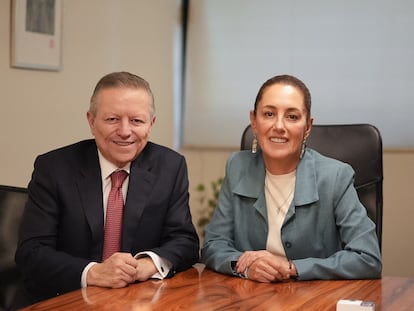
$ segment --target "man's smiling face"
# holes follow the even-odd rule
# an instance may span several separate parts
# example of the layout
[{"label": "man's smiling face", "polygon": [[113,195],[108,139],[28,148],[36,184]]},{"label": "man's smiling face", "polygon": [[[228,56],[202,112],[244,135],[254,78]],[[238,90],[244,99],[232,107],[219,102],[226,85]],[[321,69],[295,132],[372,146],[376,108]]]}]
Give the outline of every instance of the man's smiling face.
[{"label": "man's smiling face", "polygon": [[152,113],[152,97],[146,90],[127,87],[118,87],[112,88],[102,89],[96,97],[97,106],[95,115],[90,112],[86,113],[91,130],[95,138],[99,150],[106,159],[119,167],[123,167],[137,157],[147,144],[155,118]]}]

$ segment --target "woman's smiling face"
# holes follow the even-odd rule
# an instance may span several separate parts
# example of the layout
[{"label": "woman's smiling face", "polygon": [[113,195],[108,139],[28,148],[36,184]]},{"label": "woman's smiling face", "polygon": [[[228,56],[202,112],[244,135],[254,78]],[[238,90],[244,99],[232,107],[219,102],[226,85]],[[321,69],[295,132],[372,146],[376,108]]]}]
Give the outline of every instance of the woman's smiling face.
[{"label": "woman's smiling face", "polygon": [[304,96],[300,90],[294,86],[280,83],[276,83],[267,87],[264,90],[260,100],[257,104],[256,111],[250,111],[250,119],[253,130],[257,137],[260,146],[262,150],[266,167],[272,174],[283,174],[295,170],[299,161],[303,142],[309,134],[313,120],[308,115],[304,100]]}]

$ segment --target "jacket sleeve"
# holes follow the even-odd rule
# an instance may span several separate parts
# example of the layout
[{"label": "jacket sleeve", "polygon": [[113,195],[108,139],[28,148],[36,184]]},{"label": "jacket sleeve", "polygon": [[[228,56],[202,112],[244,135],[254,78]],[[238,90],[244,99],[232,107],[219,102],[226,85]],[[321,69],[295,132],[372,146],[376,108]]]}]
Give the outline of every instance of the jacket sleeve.
[{"label": "jacket sleeve", "polygon": [[189,198],[188,189],[189,187],[186,160],[181,156],[179,162],[176,168],[174,182],[171,189],[167,189],[171,193],[166,214],[164,218],[165,222],[161,228],[162,234],[160,246],[150,249],[160,256],[169,260],[172,264],[172,268],[169,273],[168,277],[172,276],[177,272],[190,268],[193,264],[199,261],[199,240],[193,224],[189,206]]},{"label": "jacket sleeve", "polygon": [[[67,292],[75,289],[80,288],[81,272],[88,263],[88,260],[73,256],[57,248],[59,236],[58,232],[59,220],[62,216],[59,206],[58,192],[56,181],[51,172],[51,162],[41,156],[36,159],[31,180],[28,187],[29,197],[23,214],[18,245],[15,258],[16,262],[24,277],[26,285],[32,293],[36,293],[37,297],[42,297],[46,298]],[[78,226],[74,222],[71,226]]]},{"label": "jacket sleeve", "polygon": [[[378,241],[375,231],[375,225],[368,217],[365,209],[359,200],[353,184],[354,173],[350,165],[341,165],[336,172],[329,172],[334,176],[334,182],[323,184],[318,184],[319,194],[319,200],[316,204],[305,209],[319,209],[320,213],[316,214],[315,221],[309,229],[309,234],[301,235],[309,244],[318,243],[312,240],[320,240],[319,244],[324,246],[319,249],[315,247],[306,256],[298,255],[302,250],[286,249],[288,255],[295,264],[301,280],[318,279],[354,279],[377,278],[381,277],[382,264]],[[333,215],[326,216],[325,211],[331,210]],[[330,218],[335,222],[330,226],[325,225],[330,222]],[[327,219],[323,224],[320,219]],[[328,196],[329,200],[325,201]]]},{"label": "jacket sleeve", "polygon": [[212,220],[205,230],[205,239],[201,254],[202,262],[208,267],[216,271],[226,274],[233,274],[231,267],[231,261],[237,261],[243,252],[236,249],[235,245],[234,228],[234,195],[231,189],[229,178],[231,169],[231,156],[226,165],[226,173],[222,185],[217,205]]}]

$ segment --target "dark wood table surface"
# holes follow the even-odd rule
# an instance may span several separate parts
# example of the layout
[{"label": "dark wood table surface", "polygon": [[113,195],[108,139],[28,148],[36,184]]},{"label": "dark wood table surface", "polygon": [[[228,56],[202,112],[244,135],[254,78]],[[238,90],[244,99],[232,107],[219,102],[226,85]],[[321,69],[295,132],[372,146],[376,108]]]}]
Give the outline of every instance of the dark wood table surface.
[{"label": "dark wood table surface", "polygon": [[22,310],[109,310],[113,311],[122,310],[237,310],[336,310],[336,302],[341,299],[354,299],[375,302],[375,311],[384,310],[397,311],[414,310],[414,279],[408,278],[387,276],[377,280],[296,281],[266,284],[215,273],[198,264],[196,267],[180,273],[170,279],[162,280],[151,280],[141,283],[137,283],[121,289],[113,289],[90,287],[72,292],[30,306]]}]

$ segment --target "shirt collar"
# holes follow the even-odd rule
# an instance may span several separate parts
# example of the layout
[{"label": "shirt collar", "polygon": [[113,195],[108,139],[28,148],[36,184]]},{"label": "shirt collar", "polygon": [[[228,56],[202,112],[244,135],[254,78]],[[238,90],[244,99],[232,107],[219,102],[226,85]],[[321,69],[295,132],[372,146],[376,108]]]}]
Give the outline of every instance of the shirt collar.
[{"label": "shirt collar", "polygon": [[125,170],[129,175],[130,171],[130,167],[131,165],[130,161],[126,166],[120,168],[115,165],[111,162],[106,159],[102,154],[98,148],[99,163],[100,163],[102,179],[104,180],[110,177],[110,176],[114,171],[119,170]]}]

